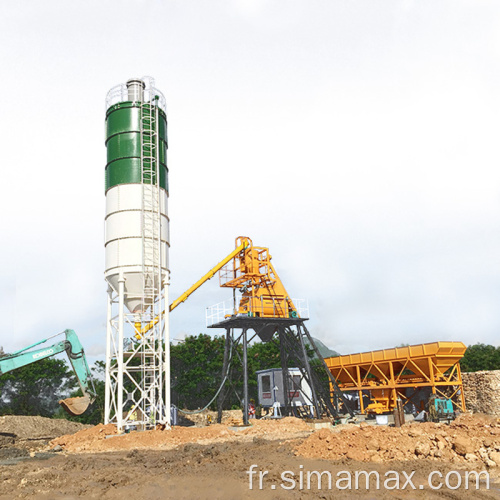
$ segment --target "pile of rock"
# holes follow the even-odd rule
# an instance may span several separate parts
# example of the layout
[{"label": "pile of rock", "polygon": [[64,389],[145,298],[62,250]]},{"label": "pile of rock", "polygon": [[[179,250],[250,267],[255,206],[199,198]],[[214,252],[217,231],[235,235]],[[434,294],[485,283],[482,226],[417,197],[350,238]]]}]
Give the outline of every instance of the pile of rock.
[{"label": "pile of rock", "polygon": [[475,413],[482,413],[496,416],[500,416],[500,369],[493,371],[482,371],[462,374],[463,382],[463,387],[466,404],[467,409]]},{"label": "pile of rock", "polygon": [[[195,425],[201,427],[211,424],[217,423],[217,411],[204,410],[199,413],[189,413],[185,414],[181,413],[180,414]],[[242,422],[243,414],[242,410],[224,410],[222,413],[222,424],[227,425],[236,425],[232,422],[235,420]]]},{"label": "pile of rock", "polygon": [[400,428],[369,425],[363,422],[360,426],[348,425],[332,430],[322,429],[314,433],[297,446],[295,454],[310,458],[317,458],[333,460],[342,460],[346,459],[369,462],[402,461],[424,459],[456,463],[468,463],[479,466],[500,467],[500,425],[493,417],[468,415],[464,414],[450,425],[430,423],[406,425]]}]

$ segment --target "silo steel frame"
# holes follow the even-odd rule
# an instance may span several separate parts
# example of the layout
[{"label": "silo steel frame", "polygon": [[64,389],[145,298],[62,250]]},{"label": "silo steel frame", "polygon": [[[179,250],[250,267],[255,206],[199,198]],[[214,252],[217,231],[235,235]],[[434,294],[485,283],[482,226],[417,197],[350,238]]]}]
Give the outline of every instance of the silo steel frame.
[{"label": "silo steel frame", "polygon": [[[105,423],[115,423],[120,431],[132,427],[139,429],[151,428],[157,424],[170,425],[170,352],[168,298],[169,275],[168,266],[168,236],[167,193],[162,192],[162,167],[160,155],[160,109],[165,110],[165,101],[161,93],[155,88],[153,79],[146,77],[116,86],[108,93],[107,110],[115,103],[129,103],[132,95],[132,106],[140,110],[139,144],[140,152],[140,179],[135,179],[135,185],[140,184],[140,213],[140,272],[129,279],[137,279],[140,273],[140,292],[132,294],[127,286],[127,268],[120,269],[118,280],[108,279],[105,412]],[[146,332],[141,332],[141,326],[150,323],[155,317],[158,321]],[[127,307],[127,300],[132,296],[141,299],[134,302],[135,308]],[[131,91],[130,82],[143,87]],[[166,164],[166,145],[163,155]]]}]

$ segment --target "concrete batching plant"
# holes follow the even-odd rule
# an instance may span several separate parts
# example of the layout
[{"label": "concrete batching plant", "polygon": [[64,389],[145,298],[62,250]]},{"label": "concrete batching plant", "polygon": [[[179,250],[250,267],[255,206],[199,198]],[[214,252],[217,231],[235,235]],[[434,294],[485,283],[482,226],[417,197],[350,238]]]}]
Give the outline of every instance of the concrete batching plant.
[{"label": "concrete batching plant", "polygon": [[[106,366],[105,423],[115,423],[120,431],[128,425],[144,429],[159,423],[168,425],[170,421],[169,311],[167,306],[169,274],[168,258],[169,242],[167,144],[167,122],[165,97],[155,88],[153,79],[145,77],[131,80],[111,88],[106,97],[106,137],[107,159],[105,175],[106,208],[105,225],[105,276],[108,286]],[[142,326],[157,318],[155,325],[143,333]]]}]

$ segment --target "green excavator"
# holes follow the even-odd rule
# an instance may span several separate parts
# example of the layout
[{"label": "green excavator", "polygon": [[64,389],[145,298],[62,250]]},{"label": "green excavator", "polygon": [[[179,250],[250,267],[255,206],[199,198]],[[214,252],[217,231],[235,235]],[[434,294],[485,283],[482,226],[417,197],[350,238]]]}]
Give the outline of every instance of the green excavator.
[{"label": "green excavator", "polygon": [[[59,403],[67,413],[73,416],[78,416],[85,412],[89,406],[95,399],[96,395],[90,371],[85,355],[84,350],[75,332],[72,329],[68,329],[63,332],[33,344],[25,348],[3,357],[0,357],[0,376],[8,372],[41,360],[66,352],[83,394],[83,396],[64,399],[59,401]],[[34,348],[63,333],[66,339],[55,344],[36,349]]]}]

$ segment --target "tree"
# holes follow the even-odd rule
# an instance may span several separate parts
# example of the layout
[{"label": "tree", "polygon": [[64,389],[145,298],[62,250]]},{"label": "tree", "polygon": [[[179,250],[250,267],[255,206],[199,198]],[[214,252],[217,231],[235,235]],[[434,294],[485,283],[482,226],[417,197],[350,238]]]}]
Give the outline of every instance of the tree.
[{"label": "tree", "polygon": [[68,395],[76,386],[76,378],[63,359],[46,358],[9,372],[0,377],[0,414],[31,415],[38,415],[48,417],[52,417],[58,408],[58,401]]},{"label": "tree", "polygon": [[192,409],[205,406],[215,394],[221,382],[221,374],[223,363],[224,346],[225,342],[224,337],[212,337],[206,334],[200,334],[196,336],[187,336],[183,342],[171,346],[171,374],[172,402],[181,408],[188,408]]},{"label": "tree", "polygon": [[469,346],[466,351],[464,356],[460,362],[461,370],[465,372],[474,372],[482,370],[500,370],[500,347],[479,343],[474,345]]}]

